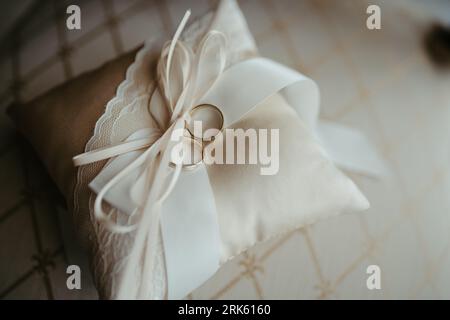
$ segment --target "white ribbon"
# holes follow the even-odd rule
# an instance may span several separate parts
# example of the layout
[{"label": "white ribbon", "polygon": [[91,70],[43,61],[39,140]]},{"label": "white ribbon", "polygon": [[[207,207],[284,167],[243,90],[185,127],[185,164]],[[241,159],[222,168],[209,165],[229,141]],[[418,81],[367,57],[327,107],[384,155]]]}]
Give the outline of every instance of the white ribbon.
[{"label": "white ribbon", "polygon": [[[226,127],[237,121],[264,100],[276,93],[282,94],[288,102],[319,139],[326,142],[331,132],[335,139],[329,149],[333,151],[331,156],[345,167],[372,174],[380,174],[382,167],[374,151],[359,159],[354,150],[345,150],[344,155],[336,145],[342,145],[339,135],[346,139],[356,139],[365,150],[371,150],[358,132],[348,137],[348,130],[338,127],[328,126],[323,135],[317,122],[319,107],[319,92],[315,83],[297,72],[268,59],[256,58],[241,62],[225,70],[225,36],[217,31],[209,31],[203,38],[195,53],[178,39],[190,14],[189,10],[182,20],[172,40],[164,46],[158,66],[159,90],[154,91],[151,103],[159,103],[158,95],[162,94],[170,115],[170,121],[158,129],[152,128],[137,131],[122,143],[82,154],[73,159],[76,166],[115,157],[89,185],[97,194],[94,209],[96,218],[111,231],[122,233],[136,230],[136,236],[121,279],[117,299],[145,298],[149,295],[153,272],[156,248],[160,226],[162,232],[168,284],[168,298],[182,298],[206,280],[218,269],[220,262],[220,239],[214,198],[204,164],[192,172],[181,173],[181,164],[177,163],[174,170],[169,167],[171,150],[177,141],[170,140],[173,130],[184,128],[190,109],[199,104],[206,103],[218,106],[223,113]],[[129,214],[134,223],[130,225],[118,225],[102,209],[103,198],[113,206]],[[133,281],[138,273],[141,281]]]}]

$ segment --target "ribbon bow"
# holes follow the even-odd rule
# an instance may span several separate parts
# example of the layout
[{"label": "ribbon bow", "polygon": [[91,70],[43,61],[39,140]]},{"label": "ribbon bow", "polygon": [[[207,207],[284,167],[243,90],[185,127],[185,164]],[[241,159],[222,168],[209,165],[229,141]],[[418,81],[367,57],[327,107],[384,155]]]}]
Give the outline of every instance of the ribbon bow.
[{"label": "ribbon bow", "polygon": [[[126,233],[136,230],[136,234],[133,247],[127,261],[119,286],[117,299],[129,299],[149,296],[150,282],[146,279],[152,279],[159,228],[161,205],[173,189],[182,169],[181,161],[174,162],[174,169],[168,168],[172,161],[171,156],[171,151],[177,142],[172,139],[173,133],[177,130],[183,130],[190,118],[189,113],[199,100],[217,80],[225,68],[226,60],[226,54],[225,50],[226,38],[223,33],[213,30],[205,34],[195,51],[185,45],[179,38],[188,20],[191,13],[187,10],[172,39],[164,45],[157,67],[158,87],[170,115],[170,119],[166,128],[152,129],[147,137],[127,141],[81,154],[73,158],[75,166],[79,166],[107,159],[133,151],[146,149],[143,153],[108,181],[98,193],[94,205],[94,215],[109,231],[117,233]],[[138,203],[142,204],[133,213],[132,217],[139,220],[129,225],[121,225],[112,220],[110,216],[104,212],[102,206],[104,197],[109,190],[131,173],[143,167],[131,191],[131,197]],[[143,260],[141,279],[145,279],[138,288],[132,280]]]}]

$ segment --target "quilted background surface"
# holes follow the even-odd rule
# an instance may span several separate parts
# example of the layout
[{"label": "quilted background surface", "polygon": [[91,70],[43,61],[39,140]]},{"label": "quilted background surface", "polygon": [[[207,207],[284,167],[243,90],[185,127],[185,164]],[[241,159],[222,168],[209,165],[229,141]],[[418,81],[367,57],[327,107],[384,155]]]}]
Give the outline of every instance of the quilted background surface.
[{"label": "quilted background surface", "polygon": [[[450,75],[433,68],[423,50],[421,36],[428,25],[420,16],[402,7],[394,7],[387,1],[369,1],[380,5],[382,12],[382,30],[371,31],[365,27],[368,2],[353,0],[260,1],[242,0],[240,4],[263,55],[277,60],[301,71],[317,81],[322,93],[321,117],[362,129],[378,147],[390,169],[392,175],[381,180],[350,174],[370,199],[373,208],[362,214],[350,214],[327,220],[305,229],[300,229],[261,245],[228,263],[208,282],[187,298],[268,298],[307,299],[382,298],[450,298]],[[95,0],[79,2],[82,12],[82,30],[70,31],[65,28],[65,7],[74,1],[42,1],[22,26],[13,32],[14,46],[0,57],[0,299],[88,299],[97,297],[94,288],[86,284],[81,291],[69,291],[66,286],[67,251],[62,240],[58,217],[61,200],[27,144],[16,133],[3,111],[13,99],[28,100],[64,81],[92,69],[134,47],[152,34],[163,33],[169,37],[186,9],[191,8],[195,17],[214,7],[215,1]],[[382,290],[368,290],[366,268],[373,264],[381,266]]]}]

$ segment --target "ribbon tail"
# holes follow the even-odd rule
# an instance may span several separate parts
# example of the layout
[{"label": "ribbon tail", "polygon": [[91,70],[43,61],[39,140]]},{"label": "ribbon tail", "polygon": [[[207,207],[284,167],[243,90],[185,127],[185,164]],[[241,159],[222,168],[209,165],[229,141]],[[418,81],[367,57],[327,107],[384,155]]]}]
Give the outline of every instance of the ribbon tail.
[{"label": "ribbon tail", "polygon": [[[197,170],[183,174],[180,178],[166,201],[162,204],[161,213],[161,230],[165,257],[167,277],[167,299],[181,299],[201,285],[218,270],[222,254],[218,218],[216,205],[206,166],[202,164]],[[190,193],[194,185],[196,190]]]},{"label": "ribbon tail", "polygon": [[[145,192],[146,196],[142,210],[142,215],[131,252],[127,258],[127,262],[124,269],[118,292],[118,299],[144,299],[150,296],[155,273],[154,272],[160,228],[161,204],[173,188],[181,170],[181,164],[177,164],[175,170],[172,174],[171,179],[167,182],[171,150],[170,145],[175,142],[169,140],[170,135],[173,130],[184,123],[178,120],[166,133],[159,141],[157,149],[152,152],[147,160],[156,170],[153,178],[153,169],[146,171],[147,181],[153,181],[145,185]],[[139,283],[135,281],[136,274],[141,274]],[[138,268],[142,263],[142,269]],[[156,152],[161,149],[162,153]],[[133,190],[135,194],[138,190]]]},{"label": "ribbon tail", "polygon": [[[150,295],[154,281],[157,250],[160,232],[160,224],[162,209],[161,211],[162,204],[165,199],[170,193],[176,182],[181,171],[181,165],[177,165],[168,184],[158,191],[155,191],[160,195],[156,200],[150,193],[149,198],[149,202],[143,212],[145,217],[149,217],[148,221],[143,221],[144,225],[148,225],[147,232],[147,238],[144,249],[142,277],[139,292],[138,299],[148,297]],[[166,180],[167,177],[164,172],[168,165],[163,157],[162,159],[155,176],[155,181],[161,179]],[[154,185],[151,189],[155,190],[158,186]],[[159,169],[163,169],[162,173]],[[163,176],[159,176],[160,173]],[[164,184],[167,181],[163,181]]]},{"label": "ribbon tail", "polygon": [[100,161],[108,159],[119,155],[149,147],[155,142],[160,135],[159,130],[152,130],[151,134],[147,137],[128,141],[121,142],[105,147],[83,153],[74,157],[73,158],[74,166],[81,166]]},{"label": "ribbon tail", "polygon": [[317,136],[332,159],[337,165],[344,169],[374,177],[385,176],[388,174],[388,169],[385,163],[374,147],[366,137],[366,136],[357,130],[331,122],[325,121],[319,121],[317,125],[316,132]]},{"label": "ribbon tail", "polygon": [[139,277],[143,270],[140,270],[140,263],[143,257],[142,255],[149,234],[149,226],[153,224],[154,216],[148,213],[154,212],[154,210],[142,210],[143,217],[141,222],[138,227],[130,255],[126,258],[127,260],[122,275],[117,292],[117,299],[121,300],[130,299],[137,299],[140,297],[144,297],[141,293],[141,289],[139,284],[142,280],[146,281],[143,277]]},{"label": "ribbon tail", "polygon": [[[144,205],[141,209],[141,220],[137,229],[130,255],[126,258],[126,262],[119,285],[117,293],[117,299],[121,300],[126,299],[142,299],[149,296],[148,283],[153,280],[147,276],[149,268],[152,272],[154,259],[156,244],[159,221],[159,213],[155,206],[157,197],[156,194],[159,191],[147,184],[147,196],[144,201]],[[146,176],[152,175],[152,169],[144,172]],[[142,271],[140,267],[142,261],[143,261]],[[137,278],[136,275],[142,275]]]}]

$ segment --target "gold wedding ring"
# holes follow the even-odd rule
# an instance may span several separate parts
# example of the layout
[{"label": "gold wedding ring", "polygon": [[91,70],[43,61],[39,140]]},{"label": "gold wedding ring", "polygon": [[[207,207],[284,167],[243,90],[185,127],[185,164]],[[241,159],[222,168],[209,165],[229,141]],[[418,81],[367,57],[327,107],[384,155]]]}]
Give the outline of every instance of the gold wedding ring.
[{"label": "gold wedding ring", "polygon": [[[201,104],[196,106],[189,111],[190,120],[186,123],[186,128],[190,134],[194,139],[198,139],[206,142],[213,141],[215,136],[223,129],[224,123],[224,116],[221,110],[217,107],[211,104]],[[202,130],[198,133],[202,136],[196,136],[197,133],[195,129],[195,124],[196,120],[202,122]],[[218,131],[214,134],[209,136],[205,136],[204,132],[212,131],[207,129],[215,129]]]},{"label": "gold wedding ring", "polygon": [[[181,144],[179,144],[175,147],[183,148],[183,152],[182,169],[185,170],[192,170],[202,163],[203,159],[203,148],[202,144],[198,141],[190,137],[183,136],[182,138]],[[169,162],[169,166],[176,169],[176,165],[173,161]]]},{"label": "gold wedding ring", "polygon": [[[177,144],[174,148],[182,148],[183,153],[182,168],[184,170],[192,170],[202,163],[203,159],[203,143],[213,141],[215,136],[223,129],[224,123],[224,115],[218,107],[210,104],[201,104],[196,106],[189,111],[189,121],[186,121],[185,128],[188,134],[182,137],[181,144]],[[195,121],[201,121],[201,132],[196,133]],[[172,160],[168,165],[174,169],[176,165]],[[206,135],[204,134],[212,131],[208,129],[215,129],[212,135]]]}]

